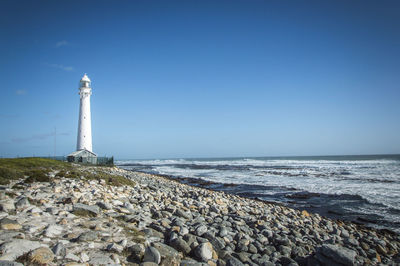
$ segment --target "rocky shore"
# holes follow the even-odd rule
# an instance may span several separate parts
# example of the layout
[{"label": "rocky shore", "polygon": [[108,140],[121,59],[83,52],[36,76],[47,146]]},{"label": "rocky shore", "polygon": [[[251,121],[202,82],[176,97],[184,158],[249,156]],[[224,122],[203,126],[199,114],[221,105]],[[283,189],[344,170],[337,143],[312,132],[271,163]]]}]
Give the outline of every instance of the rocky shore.
[{"label": "rocky shore", "polygon": [[[71,177],[72,170],[49,170],[46,182],[24,182],[25,177],[0,187],[0,265],[173,265],[348,265],[400,265],[400,236],[394,233],[367,228],[354,224],[331,220],[318,215],[273,204],[190,186],[158,176],[112,168],[74,166],[80,174]],[[122,176],[132,181],[125,183],[109,182],[108,176]],[[85,178],[86,173],[102,174],[102,179]]]}]

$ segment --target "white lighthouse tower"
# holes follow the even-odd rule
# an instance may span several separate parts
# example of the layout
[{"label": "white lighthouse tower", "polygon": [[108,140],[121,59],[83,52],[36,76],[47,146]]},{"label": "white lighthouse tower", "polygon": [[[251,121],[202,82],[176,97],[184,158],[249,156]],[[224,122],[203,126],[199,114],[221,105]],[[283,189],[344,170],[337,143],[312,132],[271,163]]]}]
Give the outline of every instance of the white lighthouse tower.
[{"label": "white lighthouse tower", "polygon": [[92,93],[91,81],[86,74],[81,78],[80,83],[79,93],[80,97],[80,103],[79,122],[78,126],[77,147],[77,151],[82,150],[86,150],[92,153],[92,141],[91,118],[90,97]]}]

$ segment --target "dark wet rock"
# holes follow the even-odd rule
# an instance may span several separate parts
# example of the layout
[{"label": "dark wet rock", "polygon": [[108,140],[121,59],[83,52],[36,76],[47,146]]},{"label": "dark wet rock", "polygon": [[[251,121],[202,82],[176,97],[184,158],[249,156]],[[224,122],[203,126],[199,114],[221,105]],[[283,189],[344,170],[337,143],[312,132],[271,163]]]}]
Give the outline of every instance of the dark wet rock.
[{"label": "dark wet rock", "polygon": [[190,246],[188,245],[186,241],[179,237],[177,238],[176,238],[170,242],[170,246],[171,246],[178,251],[185,253],[183,254],[188,254],[191,250]]},{"label": "dark wet rock", "polygon": [[334,263],[346,265],[354,265],[355,263],[355,258],[357,254],[356,252],[347,248],[336,245],[326,244],[316,250],[316,259],[322,263],[329,263],[334,264]]},{"label": "dark wet rock", "polygon": [[285,256],[281,257],[280,257],[278,261],[281,265],[286,266],[294,266],[298,265],[298,263],[289,257]]},{"label": "dark wet rock", "polygon": [[244,265],[239,259],[233,257],[229,258],[226,262],[226,266],[244,266]]}]

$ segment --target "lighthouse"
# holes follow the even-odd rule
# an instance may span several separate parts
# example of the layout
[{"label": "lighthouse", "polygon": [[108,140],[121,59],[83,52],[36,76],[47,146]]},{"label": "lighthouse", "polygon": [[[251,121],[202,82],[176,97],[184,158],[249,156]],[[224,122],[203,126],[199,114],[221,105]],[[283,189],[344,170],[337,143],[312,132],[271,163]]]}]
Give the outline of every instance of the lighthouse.
[{"label": "lighthouse", "polygon": [[[92,150],[92,141],[91,118],[90,97],[92,93],[91,82],[90,78],[85,74],[81,79],[79,85],[80,105],[78,126],[77,143],[76,151],[71,153],[67,157],[67,161],[71,162],[89,164],[98,164],[98,158],[96,154]],[[109,159],[105,158],[107,161],[102,164],[113,164],[113,157]]]},{"label": "lighthouse", "polygon": [[92,152],[92,141],[91,118],[90,97],[92,93],[91,81],[85,72],[85,74],[81,79],[79,84],[80,106],[78,127],[77,144],[77,151],[84,150],[88,150],[86,151]]}]

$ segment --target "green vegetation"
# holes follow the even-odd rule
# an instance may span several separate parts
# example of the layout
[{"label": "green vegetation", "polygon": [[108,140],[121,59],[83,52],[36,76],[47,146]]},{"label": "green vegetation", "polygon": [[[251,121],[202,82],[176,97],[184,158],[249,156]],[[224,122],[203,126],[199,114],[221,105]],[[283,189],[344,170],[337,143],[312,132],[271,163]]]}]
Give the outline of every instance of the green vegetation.
[{"label": "green vegetation", "polygon": [[43,169],[32,169],[34,170],[26,171],[25,174],[27,177],[24,182],[26,183],[41,182],[50,182],[50,179],[48,175],[48,171]]},{"label": "green vegetation", "polygon": [[59,161],[49,159],[37,158],[16,158],[14,159],[0,159],[0,185],[9,184],[10,180],[15,180],[23,178],[24,176],[28,176],[27,182],[48,182],[48,177],[45,173],[50,171],[62,168],[70,168],[71,166],[67,163]]},{"label": "green vegetation", "polygon": [[73,213],[74,214],[78,216],[87,217],[96,217],[97,215],[86,210],[78,209],[80,210],[74,210]]},{"label": "green vegetation", "polygon": [[98,167],[97,166],[93,172],[93,169],[89,170],[79,170],[77,169],[64,171],[64,170],[59,172],[56,176],[60,177],[71,178],[78,178],[83,177],[84,179],[91,180],[97,180],[104,179],[107,185],[117,186],[121,186],[125,185],[130,186],[135,186],[135,182],[122,176],[109,174],[101,170],[102,169]]},{"label": "green vegetation", "polygon": [[15,169],[26,170],[30,170],[36,168],[55,168],[53,169],[61,168],[70,168],[71,166],[70,164],[65,162],[49,159],[33,157],[28,157],[24,158],[10,158],[0,159],[0,167],[5,167]]},{"label": "green vegetation", "polygon": [[96,180],[101,179],[105,180],[106,184],[108,185],[117,186],[121,186],[125,185],[130,186],[135,186],[135,182],[129,179],[122,176],[117,175],[113,175],[103,172],[96,170],[96,173],[89,173],[84,175],[86,179],[91,180]]},{"label": "green vegetation", "polygon": [[[104,180],[107,185],[117,186],[121,186],[125,185],[130,186],[134,186],[135,182],[122,176],[109,174],[100,167],[86,166],[75,166],[69,163],[50,159],[40,158],[17,158],[13,159],[0,159],[0,185],[9,184],[10,180],[17,180],[26,177],[23,183],[42,182],[50,182],[51,180],[49,172],[57,171],[56,177],[71,178],[77,179],[82,178],[88,180]],[[21,184],[13,186],[16,188],[21,188]]]},{"label": "green vegetation", "polygon": [[15,180],[23,177],[23,173],[21,171],[17,171],[16,169],[9,168],[0,166],[0,185],[5,185],[9,183],[9,180]]}]

